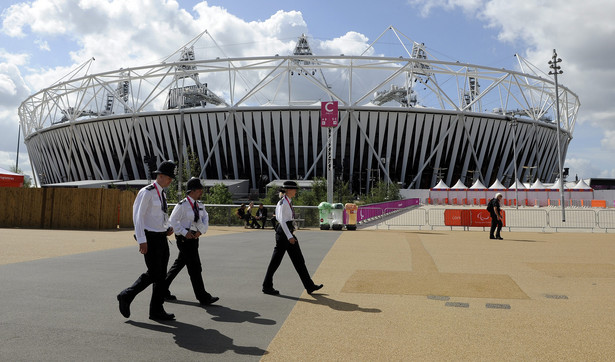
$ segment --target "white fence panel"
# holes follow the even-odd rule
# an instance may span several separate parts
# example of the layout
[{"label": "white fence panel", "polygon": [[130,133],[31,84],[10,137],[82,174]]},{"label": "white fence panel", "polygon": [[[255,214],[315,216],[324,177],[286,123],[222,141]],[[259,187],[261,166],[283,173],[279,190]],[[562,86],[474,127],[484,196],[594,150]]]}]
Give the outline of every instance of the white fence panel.
[{"label": "white fence panel", "polygon": [[400,214],[385,221],[385,225],[392,226],[423,226],[427,225],[426,213],[426,209],[417,208]]},{"label": "white fence panel", "polygon": [[549,212],[549,223],[551,228],[594,228],[597,226],[596,219],[596,212],[593,210],[581,210],[569,209],[565,210],[566,220],[564,223],[562,220],[562,209],[551,209]]},{"label": "white fence panel", "polygon": [[545,228],[549,226],[548,217],[546,210],[538,209],[529,209],[525,208],[521,209],[510,208],[505,208],[506,227],[519,228]]},{"label": "white fence panel", "polygon": [[597,214],[598,226],[599,227],[605,229],[615,229],[615,210],[599,210]]}]

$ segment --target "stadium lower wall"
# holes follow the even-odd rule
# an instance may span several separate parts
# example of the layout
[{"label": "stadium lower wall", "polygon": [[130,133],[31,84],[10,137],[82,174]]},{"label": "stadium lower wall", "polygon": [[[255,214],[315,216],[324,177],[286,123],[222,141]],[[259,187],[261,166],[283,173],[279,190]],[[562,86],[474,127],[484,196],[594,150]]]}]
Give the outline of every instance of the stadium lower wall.
[{"label": "stadium lower wall", "polygon": [[[327,129],[320,128],[320,107],[271,107],[267,108],[204,108],[155,112],[131,116],[117,116],[80,120],[58,124],[35,132],[26,139],[29,155],[41,184],[83,180],[127,180],[147,178],[144,155],[154,155],[158,163],[166,159],[178,160],[182,118],[184,122],[183,132],[184,160],[189,149],[197,156],[202,170],[201,179],[250,179],[251,188],[263,188],[269,181],[277,179],[309,179],[326,176],[326,157]],[[405,187],[428,189],[436,184],[440,175],[449,186],[460,179],[468,185],[479,171],[486,185],[498,179],[507,184],[513,181],[513,125],[503,116],[472,113],[465,114],[429,109],[403,108],[358,107],[351,109],[340,108],[340,124],[333,132],[336,175],[350,182],[354,192],[366,192],[378,179],[395,181]],[[519,120],[516,132],[517,163],[519,178],[523,179],[529,171],[544,182],[553,182],[558,168],[556,130],[552,124]],[[563,142],[564,155],[568,142]],[[531,170],[523,166],[537,166]]]}]

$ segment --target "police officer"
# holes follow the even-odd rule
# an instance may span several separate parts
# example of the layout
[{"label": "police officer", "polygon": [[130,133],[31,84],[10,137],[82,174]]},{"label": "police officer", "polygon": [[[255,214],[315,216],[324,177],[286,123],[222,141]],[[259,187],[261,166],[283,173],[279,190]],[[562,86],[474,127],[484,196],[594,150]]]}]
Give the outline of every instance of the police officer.
[{"label": "police officer", "polygon": [[278,295],[279,291],[273,288],[273,276],[280,264],[285,253],[288,252],[290,258],[306,290],[310,294],[322,288],[322,284],[316,285],[311,278],[307,269],[305,263],[297,238],[293,233],[295,229],[293,222],[294,218],[294,210],[292,206],[291,199],[296,195],[298,187],[297,183],[293,181],[285,181],[280,191],[280,200],[276,206],[275,215],[278,222],[275,234],[276,245],[263,282],[262,289],[263,294]]},{"label": "police officer", "polygon": [[170,225],[168,220],[166,196],[164,189],[170,185],[175,176],[176,165],[170,161],[165,161],[160,164],[157,170],[153,172],[156,176],[155,182],[139,191],[133,205],[133,219],[135,230],[135,238],[139,245],[139,250],[144,256],[147,271],[140,276],[132,285],[121,292],[117,297],[121,314],[128,319],[130,315],[130,305],[136,295],[153,283],[153,289],[149,311],[149,318],[153,320],[171,320],[175,318],[174,314],[168,313],[163,309],[165,286],[165,278],[169,256],[169,250],[167,237],[173,233],[173,229]]},{"label": "police officer", "polygon": [[169,292],[168,288],[174,279],[182,269],[186,266],[189,274],[195,296],[201,305],[209,305],[219,300],[219,297],[214,297],[205,290],[202,274],[202,268],[198,250],[199,246],[199,237],[207,232],[208,226],[208,214],[203,205],[199,200],[203,193],[203,186],[198,178],[192,178],[186,183],[187,197],[181,200],[171,213],[170,222],[175,231],[175,236],[179,253],[177,258],[167,274],[165,281],[166,284],[165,299],[170,300],[176,300],[177,298]]}]

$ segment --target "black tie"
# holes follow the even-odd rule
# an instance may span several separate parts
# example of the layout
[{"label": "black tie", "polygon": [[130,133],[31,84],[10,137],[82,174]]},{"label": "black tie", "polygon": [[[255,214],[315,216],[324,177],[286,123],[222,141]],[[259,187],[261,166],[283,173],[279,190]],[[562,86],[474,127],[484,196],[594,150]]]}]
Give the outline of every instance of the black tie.
[{"label": "black tie", "polygon": [[196,223],[199,219],[199,208],[196,199],[193,205],[194,215],[194,220]]},{"label": "black tie", "polygon": [[162,189],[162,211],[165,213],[167,213],[167,209],[168,210],[166,197],[164,189]]}]

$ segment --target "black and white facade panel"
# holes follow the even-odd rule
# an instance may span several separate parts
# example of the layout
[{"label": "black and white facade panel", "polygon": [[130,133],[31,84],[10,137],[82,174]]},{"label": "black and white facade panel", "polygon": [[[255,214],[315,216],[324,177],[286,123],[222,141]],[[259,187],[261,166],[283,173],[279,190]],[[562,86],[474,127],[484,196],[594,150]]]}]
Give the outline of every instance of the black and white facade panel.
[{"label": "black and white facade panel", "polygon": [[[499,179],[506,186],[513,183],[516,168],[518,178],[525,181],[529,175],[546,182],[554,182],[558,168],[558,134],[563,157],[570,142],[580,104],[577,96],[562,85],[557,93],[553,82],[538,75],[433,59],[423,44],[410,41],[407,57],[351,56],[312,56],[306,36],[301,36],[293,55],[234,58],[222,57],[196,60],[194,53],[195,40],[178,50],[179,60],[97,74],[73,73],[72,78],[35,93],[21,104],[19,113],[32,166],[41,185],[84,180],[135,180],[148,178],[148,158],[157,161],[187,159],[191,155],[198,159],[201,178],[210,180],[247,179],[252,189],[259,188],[274,180],[309,180],[327,175],[327,148],[331,149],[336,178],[350,183],[353,192],[366,192],[379,180],[396,183],[405,188],[431,188],[441,179],[449,185],[459,180],[469,185],[476,179],[487,185]],[[331,129],[321,127],[320,103],[334,101],[339,105],[338,125]]]}]

